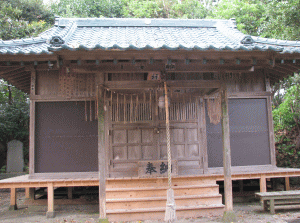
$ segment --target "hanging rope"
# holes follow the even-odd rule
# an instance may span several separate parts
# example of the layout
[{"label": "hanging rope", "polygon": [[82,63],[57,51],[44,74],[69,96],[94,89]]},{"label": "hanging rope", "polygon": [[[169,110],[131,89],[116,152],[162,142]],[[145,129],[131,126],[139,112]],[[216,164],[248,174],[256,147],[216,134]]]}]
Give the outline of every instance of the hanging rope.
[{"label": "hanging rope", "polygon": [[166,126],[167,146],[168,166],[168,182],[167,199],[165,217],[165,221],[168,222],[173,222],[175,219],[176,221],[176,207],[175,203],[174,192],[172,188],[172,184],[171,173],[172,168],[171,161],[171,155],[170,136],[169,116],[169,108],[168,95],[166,82],[164,82],[165,97],[165,101],[166,121]]},{"label": "hanging rope", "polygon": [[216,125],[217,124],[220,122],[221,118],[221,96],[219,92],[217,93],[216,93],[212,96],[207,99],[207,107],[208,115],[210,119],[210,122]]}]

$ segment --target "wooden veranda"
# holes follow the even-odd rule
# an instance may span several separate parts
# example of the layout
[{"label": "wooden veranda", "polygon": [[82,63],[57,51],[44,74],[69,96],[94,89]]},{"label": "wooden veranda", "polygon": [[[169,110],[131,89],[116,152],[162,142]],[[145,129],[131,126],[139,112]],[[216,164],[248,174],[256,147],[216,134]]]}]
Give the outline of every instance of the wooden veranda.
[{"label": "wooden veranda", "polygon": [[[146,203],[151,206],[151,202],[161,202],[165,204],[166,196],[161,196],[149,198],[151,195],[150,191],[156,194],[167,188],[167,178],[164,177],[156,178],[123,177],[125,178],[108,178],[106,181],[106,196],[107,214],[110,220],[118,220],[122,219],[133,220],[137,218],[146,220],[151,216],[156,216],[152,219],[162,219],[164,215],[164,208],[157,204],[155,209],[143,207],[142,202]],[[16,189],[21,188],[26,188],[26,197],[33,199],[34,195],[32,189],[37,188],[47,188],[48,204],[48,213],[53,213],[55,209],[54,189],[60,187],[66,187],[70,188],[75,187],[99,186],[99,179],[97,172],[88,176],[84,174],[73,175],[63,174],[58,178],[57,174],[54,178],[30,179],[29,175],[25,175],[2,180],[0,182],[0,188],[11,188],[11,196],[10,205],[11,209],[17,208]],[[205,206],[209,207],[213,199],[221,199],[218,190],[216,194],[207,196],[191,194],[185,198],[181,194],[191,193],[186,191],[196,190],[200,187],[212,190],[214,188],[219,189],[211,182],[218,181],[224,181],[224,177],[222,168],[209,168],[207,174],[192,176],[178,176],[173,178],[173,187],[177,196],[175,201],[181,204],[185,199],[189,202],[201,203]],[[239,180],[260,179],[260,192],[267,192],[267,187],[266,180],[274,178],[285,178],[286,190],[289,190],[289,177],[300,177],[300,169],[287,168],[261,167],[257,166],[256,168],[249,168],[232,167],[232,180]],[[194,213],[179,209],[179,216],[184,217],[192,217]],[[131,195],[139,192],[149,194],[149,197],[142,198],[140,197],[131,197]],[[123,206],[140,207],[122,213],[121,208],[124,202]],[[202,213],[202,215],[214,215],[219,213],[206,210],[206,214]],[[219,208],[222,212],[222,206],[215,206],[214,211]],[[124,198],[122,193],[128,194]],[[139,212],[138,216],[133,214]]]}]

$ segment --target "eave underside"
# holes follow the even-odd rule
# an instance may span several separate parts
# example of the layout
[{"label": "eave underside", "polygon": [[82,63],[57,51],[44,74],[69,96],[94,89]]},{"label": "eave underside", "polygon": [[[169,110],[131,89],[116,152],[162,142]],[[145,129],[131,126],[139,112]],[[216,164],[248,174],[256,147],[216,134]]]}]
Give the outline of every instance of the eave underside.
[{"label": "eave underside", "polygon": [[133,72],[166,71],[166,63],[173,63],[176,67],[174,72],[210,72],[241,73],[252,73],[259,69],[264,71],[270,79],[271,84],[277,83],[284,78],[297,72],[300,68],[300,54],[281,54],[277,52],[265,51],[191,51],[177,50],[179,51],[162,50],[158,51],[152,50],[146,50],[140,51],[134,50],[122,51],[118,50],[114,51],[105,51],[101,50],[87,51],[71,51],[63,50],[52,54],[34,55],[0,55],[0,77],[24,92],[30,93],[30,86],[31,72],[35,70],[58,69],[62,66],[67,66],[71,68],[76,72],[85,73],[110,72]]}]

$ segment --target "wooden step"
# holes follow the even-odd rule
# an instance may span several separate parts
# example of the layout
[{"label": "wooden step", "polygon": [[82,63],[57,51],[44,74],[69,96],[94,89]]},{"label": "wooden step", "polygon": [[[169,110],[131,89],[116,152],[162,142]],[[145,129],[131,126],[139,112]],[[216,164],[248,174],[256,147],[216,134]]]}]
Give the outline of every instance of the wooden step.
[{"label": "wooden step", "polygon": [[[153,197],[135,198],[113,199],[107,199],[106,201],[107,209],[127,209],[144,208],[165,207],[166,205],[167,197],[165,196],[163,197]],[[175,197],[175,202],[177,206],[191,206],[204,205],[221,204],[222,202],[222,195],[218,194],[219,195],[199,195],[179,196]]]},{"label": "wooden step", "polygon": [[[165,213],[165,207],[160,207],[158,208],[150,208],[128,209],[123,209],[107,210],[107,214],[109,221],[128,221],[151,220],[160,220],[164,219]],[[186,206],[176,206],[176,215],[178,219],[183,218],[191,218],[209,216],[217,216],[223,214],[224,209],[224,205],[220,204],[213,205],[208,205]]]},{"label": "wooden step", "polygon": [[[107,199],[118,198],[131,198],[152,197],[161,197],[166,196],[167,191],[168,187],[148,187],[144,188],[110,188],[106,190],[106,195]],[[174,192],[175,196],[191,195],[212,194],[219,194],[219,188],[217,184],[209,184],[207,185],[199,185],[179,186],[173,187]]]},{"label": "wooden step", "polygon": [[[168,179],[166,178],[147,178],[145,179],[119,179],[109,180],[107,183],[106,187],[109,188],[125,188],[144,187],[158,187],[167,186],[168,184]],[[207,178],[198,178],[194,177],[194,178],[181,177],[179,178],[172,178],[172,185],[175,186],[195,185],[206,184],[215,184],[216,180],[215,179]]]}]

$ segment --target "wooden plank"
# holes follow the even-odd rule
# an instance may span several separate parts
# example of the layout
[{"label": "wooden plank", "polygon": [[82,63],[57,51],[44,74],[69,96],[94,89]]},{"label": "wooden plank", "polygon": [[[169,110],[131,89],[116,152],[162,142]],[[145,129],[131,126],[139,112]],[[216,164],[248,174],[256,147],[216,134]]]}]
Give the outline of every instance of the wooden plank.
[{"label": "wooden plank", "polygon": [[228,100],[226,86],[223,85],[221,91],[221,117],[222,131],[223,151],[223,155],[224,177],[224,183],[225,205],[225,211],[233,211],[233,200],[232,189],[231,168],[231,158],[230,137],[229,123],[228,106]]},{"label": "wooden plank", "polygon": [[29,130],[30,128],[29,135],[29,175],[33,175],[35,171],[34,170],[35,166],[34,162],[35,158],[35,101],[31,100],[30,101],[30,123]]},{"label": "wooden plank", "polygon": [[289,177],[285,177],[285,191],[289,191],[290,189],[290,182]]},{"label": "wooden plank", "polygon": [[107,177],[106,171],[107,167],[105,166],[107,165],[106,161],[107,155],[106,157],[105,138],[105,112],[104,91],[103,87],[104,79],[104,75],[103,73],[99,73],[96,77],[96,81],[98,86],[98,101],[97,99],[98,109],[98,154],[99,186],[99,209],[100,219],[106,219],[106,175]]}]

